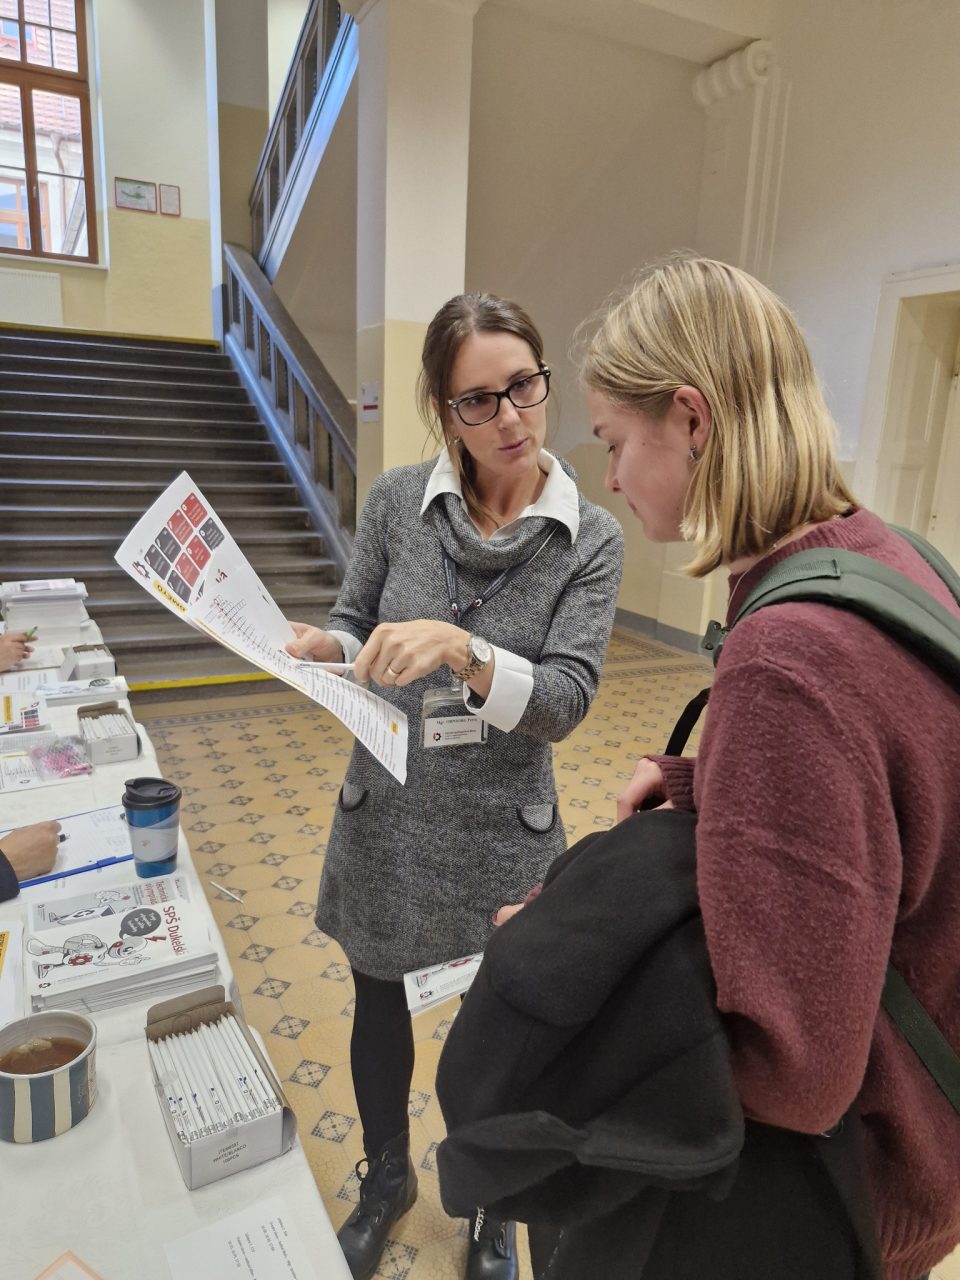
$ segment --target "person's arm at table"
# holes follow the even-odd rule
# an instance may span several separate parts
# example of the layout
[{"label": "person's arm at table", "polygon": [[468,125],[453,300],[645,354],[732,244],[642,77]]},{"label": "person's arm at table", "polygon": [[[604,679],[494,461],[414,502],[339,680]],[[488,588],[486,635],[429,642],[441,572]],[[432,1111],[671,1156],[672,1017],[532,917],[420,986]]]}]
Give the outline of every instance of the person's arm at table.
[{"label": "person's arm at table", "polygon": [[31,645],[27,642],[29,633],[22,632],[0,634],[0,673],[11,670],[18,663],[30,655],[32,651]]},{"label": "person's arm at table", "polygon": [[3,836],[0,845],[0,901],[5,901],[19,895],[19,882],[46,874],[52,867],[57,854],[60,823],[49,821],[14,830]]}]

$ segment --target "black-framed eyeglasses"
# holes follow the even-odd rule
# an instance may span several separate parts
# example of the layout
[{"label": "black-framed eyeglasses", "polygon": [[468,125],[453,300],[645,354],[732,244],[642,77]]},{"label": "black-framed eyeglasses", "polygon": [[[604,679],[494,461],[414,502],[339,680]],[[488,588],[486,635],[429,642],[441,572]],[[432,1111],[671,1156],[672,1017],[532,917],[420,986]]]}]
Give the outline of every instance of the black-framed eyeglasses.
[{"label": "black-framed eyeglasses", "polygon": [[475,393],[447,401],[450,408],[455,411],[461,422],[467,426],[479,426],[494,419],[499,413],[502,399],[507,398],[516,409],[526,409],[541,404],[548,397],[551,369],[543,367],[536,373],[517,379],[502,391]]}]

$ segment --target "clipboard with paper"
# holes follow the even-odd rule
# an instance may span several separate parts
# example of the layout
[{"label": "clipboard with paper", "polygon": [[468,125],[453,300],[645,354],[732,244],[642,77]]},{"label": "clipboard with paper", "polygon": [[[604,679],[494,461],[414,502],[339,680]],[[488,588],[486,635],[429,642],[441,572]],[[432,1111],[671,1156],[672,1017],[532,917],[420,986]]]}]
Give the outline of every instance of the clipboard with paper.
[{"label": "clipboard with paper", "polygon": [[322,664],[299,661],[285,652],[285,645],[295,638],[292,628],[243,553],[189,474],[183,471],[145,513],[116,552],[115,561],[151,595],[181,619],[262,670],[292,686],[333,714],[402,784],[406,778],[408,727],[405,715],[371,691],[333,673]]}]

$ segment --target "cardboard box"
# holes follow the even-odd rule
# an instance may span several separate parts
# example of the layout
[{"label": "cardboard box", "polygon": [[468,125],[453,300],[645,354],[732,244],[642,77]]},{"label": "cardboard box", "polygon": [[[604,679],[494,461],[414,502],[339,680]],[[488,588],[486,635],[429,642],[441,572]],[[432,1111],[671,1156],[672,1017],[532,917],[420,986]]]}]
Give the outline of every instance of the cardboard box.
[{"label": "cardboard box", "polygon": [[[95,766],[136,759],[141,752],[141,742],[134,723],[124,708],[116,701],[111,701],[79,706],[77,711],[79,732],[87,748],[91,763]],[[121,715],[129,726],[129,733],[101,739],[88,738],[83,730],[84,723],[105,715]]]},{"label": "cardboard box", "polygon": [[223,1014],[232,1014],[260,1066],[267,1084],[274,1089],[281,1104],[280,1110],[186,1144],[178,1136],[159,1081],[151,1063],[151,1076],[166,1129],[187,1189],[195,1189],[283,1154],[292,1146],[296,1133],[296,1118],[269,1060],[261,1050],[235,1005],[224,999],[224,988],[215,985],[154,1006],[147,1011],[146,1039],[156,1042],[170,1035],[188,1032],[205,1023],[217,1021]]},{"label": "cardboard box", "polygon": [[81,644],[65,647],[63,661],[60,671],[60,678],[65,680],[78,679],[88,679],[113,676],[117,674],[116,662],[109,650],[103,644]]}]

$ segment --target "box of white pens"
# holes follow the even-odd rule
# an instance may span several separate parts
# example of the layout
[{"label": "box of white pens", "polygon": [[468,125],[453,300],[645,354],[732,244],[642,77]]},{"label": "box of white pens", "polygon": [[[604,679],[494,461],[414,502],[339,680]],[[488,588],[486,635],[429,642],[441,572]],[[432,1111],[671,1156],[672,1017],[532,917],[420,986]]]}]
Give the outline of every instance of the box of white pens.
[{"label": "box of white pens", "polygon": [[152,1078],[166,1128],[186,1186],[192,1190],[283,1154],[292,1146],[296,1131],[295,1116],[272,1067],[233,1003],[225,1000],[222,986],[206,988],[149,1008],[145,1030]]},{"label": "box of white pens", "polygon": [[80,706],[77,711],[79,732],[88,750],[91,762],[94,766],[136,759],[141,752],[141,744],[133,720],[117,701],[107,701]]}]

